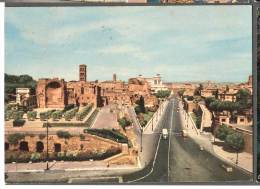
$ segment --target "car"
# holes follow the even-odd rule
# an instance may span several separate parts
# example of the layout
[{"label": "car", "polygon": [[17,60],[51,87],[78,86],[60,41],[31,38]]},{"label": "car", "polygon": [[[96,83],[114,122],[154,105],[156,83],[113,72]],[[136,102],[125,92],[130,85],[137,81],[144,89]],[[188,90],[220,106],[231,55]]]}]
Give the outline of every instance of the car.
[{"label": "car", "polygon": [[162,131],[163,139],[167,139],[168,137],[168,130],[164,128],[163,130],[162,128]]}]

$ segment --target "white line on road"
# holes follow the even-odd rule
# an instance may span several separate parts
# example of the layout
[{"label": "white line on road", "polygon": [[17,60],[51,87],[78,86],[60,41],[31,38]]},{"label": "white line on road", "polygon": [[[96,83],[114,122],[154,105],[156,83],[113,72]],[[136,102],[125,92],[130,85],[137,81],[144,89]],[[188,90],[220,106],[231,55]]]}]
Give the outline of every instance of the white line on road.
[{"label": "white line on road", "polygon": [[170,131],[169,137],[168,152],[168,181],[169,181],[170,167],[170,148],[171,140],[172,130],[173,116],[174,110],[173,112],[174,108],[174,100],[173,103],[171,116]]},{"label": "white line on road", "polygon": [[149,176],[153,171],[154,165],[157,157],[159,146],[161,139],[161,133],[159,139],[157,146],[156,152],[154,158],[152,168],[148,174],[140,178],[130,181],[126,182],[129,183],[130,183],[138,181],[143,179]]}]

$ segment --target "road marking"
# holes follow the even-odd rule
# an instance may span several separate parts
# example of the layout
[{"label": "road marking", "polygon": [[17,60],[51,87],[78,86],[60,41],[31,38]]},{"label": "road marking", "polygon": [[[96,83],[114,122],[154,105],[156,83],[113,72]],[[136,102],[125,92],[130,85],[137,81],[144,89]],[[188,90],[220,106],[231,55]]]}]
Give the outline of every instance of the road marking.
[{"label": "road marking", "polygon": [[174,105],[173,103],[172,109],[171,120],[170,125],[171,123],[170,128],[169,142],[168,147],[168,181],[169,181],[170,167],[170,148],[171,140],[172,130],[173,120],[173,116],[174,110],[173,112],[174,106]]},{"label": "road marking", "polygon": [[152,167],[149,173],[146,175],[140,178],[130,181],[126,182],[129,183],[130,183],[138,181],[143,179],[147,177],[153,172],[154,166],[157,156],[160,143],[161,139],[161,135],[162,136],[160,133],[159,141],[158,142],[156,151],[153,162]]}]

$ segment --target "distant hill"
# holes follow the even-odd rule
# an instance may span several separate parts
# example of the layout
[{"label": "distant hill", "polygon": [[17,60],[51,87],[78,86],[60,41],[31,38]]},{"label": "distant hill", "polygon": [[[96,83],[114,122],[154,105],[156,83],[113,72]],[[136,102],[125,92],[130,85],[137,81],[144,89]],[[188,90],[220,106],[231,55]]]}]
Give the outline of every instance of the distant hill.
[{"label": "distant hill", "polygon": [[31,94],[35,94],[36,82],[31,76],[27,75],[13,75],[5,74],[5,102],[7,102],[11,100],[13,100],[16,98],[13,96],[11,96],[16,94],[16,88],[31,88]]}]

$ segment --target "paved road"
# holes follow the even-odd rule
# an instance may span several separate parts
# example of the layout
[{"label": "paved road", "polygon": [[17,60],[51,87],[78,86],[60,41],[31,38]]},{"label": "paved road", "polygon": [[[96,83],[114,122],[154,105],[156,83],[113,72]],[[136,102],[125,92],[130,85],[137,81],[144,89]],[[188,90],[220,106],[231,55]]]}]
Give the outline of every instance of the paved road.
[{"label": "paved road", "polygon": [[123,182],[161,183],[194,182],[230,181],[248,181],[251,179],[251,175],[239,169],[233,167],[233,172],[227,173],[221,166],[225,163],[206,151],[201,151],[199,146],[190,138],[184,138],[179,134],[182,130],[181,124],[180,113],[176,111],[178,102],[176,98],[173,98],[170,102],[165,112],[164,118],[162,119],[161,126],[168,129],[170,132],[169,140],[165,140],[161,139],[159,143],[157,155],[155,161],[150,162],[148,166],[143,170],[133,174],[123,176]]}]

